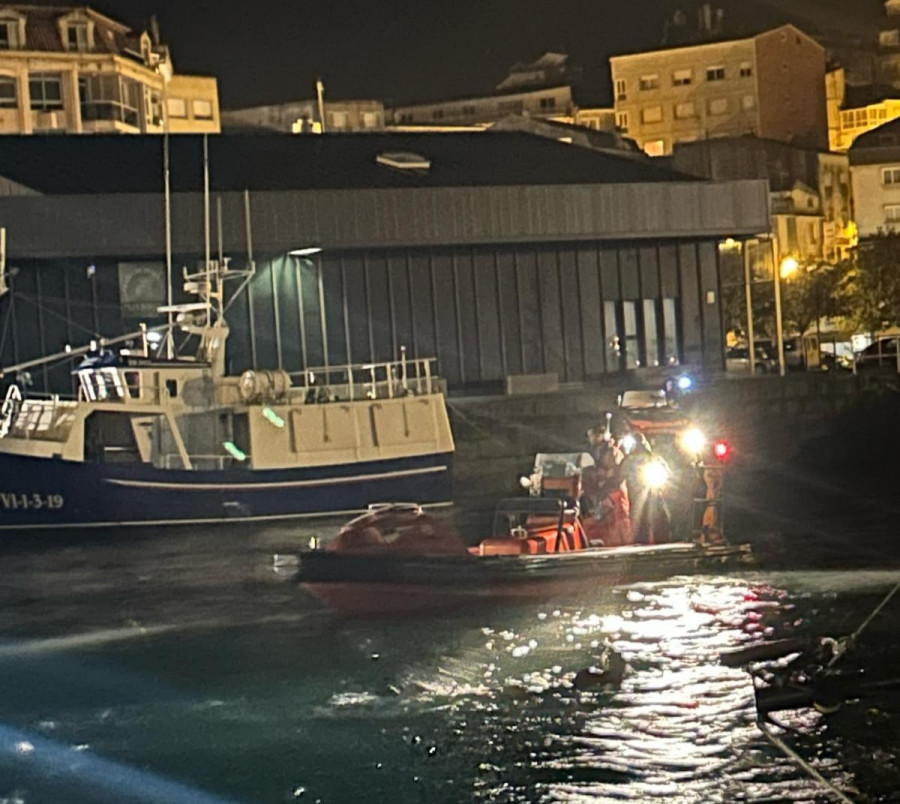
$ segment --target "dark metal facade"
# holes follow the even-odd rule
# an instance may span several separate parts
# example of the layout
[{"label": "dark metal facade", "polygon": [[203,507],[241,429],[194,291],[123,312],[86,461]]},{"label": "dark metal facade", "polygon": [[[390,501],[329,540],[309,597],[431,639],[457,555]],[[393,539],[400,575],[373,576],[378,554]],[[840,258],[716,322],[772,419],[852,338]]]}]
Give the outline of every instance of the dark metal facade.
[{"label": "dark metal facade", "polygon": [[[232,331],[228,351],[229,371],[281,367],[295,373],[309,367],[398,359],[404,346],[408,357],[437,356],[439,371],[452,387],[495,386],[507,375],[556,372],[562,381],[581,381],[624,370],[677,362],[721,367],[723,342],[719,296],[718,252],[715,239],[684,241],[611,242],[398,249],[330,252],[308,259],[283,254],[258,260],[256,277],[227,312]],[[24,262],[13,280],[14,293],[1,302],[6,322],[0,355],[5,365],[86,341],[95,335],[125,332],[142,321],[123,302],[117,263],[98,259],[91,270],[84,260]],[[33,377],[36,389],[67,387],[70,368],[67,362],[37,371]]]}]

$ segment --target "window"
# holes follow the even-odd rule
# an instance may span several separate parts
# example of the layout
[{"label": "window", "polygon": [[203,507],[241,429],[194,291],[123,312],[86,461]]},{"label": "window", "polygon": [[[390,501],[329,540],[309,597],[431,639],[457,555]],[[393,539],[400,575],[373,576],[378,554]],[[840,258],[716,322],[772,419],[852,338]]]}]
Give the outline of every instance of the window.
[{"label": "window", "polygon": [[[476,107],[473,105],[464,105],[462,108],[462,115],[472,115],[476,114]],[[375,117],[372,113],[364,113],[363,117],[365,118],[368,115]]]},{"label": "window", "polygon": [[706,77],[707,81],[719,81],[724,80],[726,76],[725,67],[723,66],[715,66],[707,68],[706,73]]},{"label": "window", "polygon": [[187,118],[187,105],[185,100],[181,98],[167,98],[167,105],[168,115],[173,118]]},{"label": "window", "polygon": [[17,108],[18,104],[18,96],[17,81],[14,77],[8,76],[0,76],[0,108]]},{"label": "window", "polygon": [[606,363],[607,371],[619,371],[623,368],[622,361],[622,340],[619,334],[619,330],[617,310],[617,303],[610,301],[604,301],[604,325],[606,345]]},{"label": "window", "polygon": [[94,121],[109,121],[120,122],[135,127],[140,127],[140,110],[142,94],[140,84],[133,80],[124,78],[118,75],[104,74],[79,77],[79,94],[82,119],[87,122]]},{"label": "window", "polygon": [[20,46],[19,39],[19,23],[15,20],[0,20],[0,50],[9,50],[18,48]]},{"label": "window", "polygon": [[900,204],[884,205],[884,218],[887,223],[895,223],[900,222]]},{"label": "window", "polygon": [[622,100],[626,99],[627,95],[627,90],[626,92],[627,85],[625,79],[617,79],[615,83],[615,87],[616,97],[617,100]]},{"label": "window", "polygon": [[78,52],[85,52],[89,50],[89,36],[88,23],[85,21],[71,22],[66,25],[66,42],[67,50]]},{"label": "window", "polygon": [[444,115],[444,111],[440,109],[437,109],[433,111],[432,115],[433,119],[437,120],[442,119]]},{"label": "window", "polygon": [[896,30],[886,30],[879,33],[879,46],[886,48],[900,47],[900,31]]},{"label": "window", "polygon": [[628,112],[617,112],[616,115],[616,126],[620,131],[624,132],[628,132],[629,121],[629,117]]},{"label": "window", "polygon": [[843,128],[848,129],[854,127],[854,112],[852,110],[841,112],[841,124]]},{"label": "window", "polygon": [[649,74],[640,77],[639,82],[639,87],[641,91],[658,89],[660,85],[659,80],[659,74]]},{"label": "window", "polygon": [[708,104],[708,112],[712,115],[720,115],[728,112],[728,98],[716,98],[710,100]]},{"label": "window", "polygon": [[882,184],[887,185],[900,186],[900,167],[889,167],[882,169]]},{"label": "window", "polygon": [[642,122],[646,124],[662,122],[663,116],[662,106],[655,106],[653,107],[647,107],[642,110],[641,115]]},{"label": "window", "polygon": [[29,78],[29,85],[31,100],[31,109],[35,111],[63,110],[61,75],[51,73],[34,73]]},{"label": "window", "polygon": [[854,127],[868,127],[868,110],[865,108],[855,110],[854,123]]},{"label": "window", "polygon": [[739,69],[739,77],[744,78],[751,77],[753,74],[753,68],[751,62],[742,62]]},{"label": "window", "polygon": [[553,97],[541,97],[540,100],[540,109],[554,109],[556,105],[556,99]]},{"label": "window", "polygon": [[646,154],[652,157],[657,157],[665,155],[665,141],[663,140],[647,141],[644,146],[644,150]]},{"label": "window", "polygon": [[646,363],[647,367],[658,367],[660,364],[660,345],[658,332],[657,305],[657,301],[648,299],[643,301],[643,309]]},{"label": "window", "polygon": [[662,303],[664,342],[664,357],[667,365],[677,365],[680,361],[679,357],[678,338],[678,307],[674,298],[663,298]]},{"label": "window", "polygon": [[635,369],[641,367],[639,334],[636,302],[626,300],[622,305],[625,338],[624,341],[625,363],[625,369]]},{"label": "window", "polygon": [[192,103],[193,118],[203,120],[213,120],[213,105],[209,100],[195,99]]},{"label": "window", "polygon": [[[348,113],[342,111],[328,112],[328,124],[330,128],[338,130],[346,130],[349,128],[348,121]],[[441,116],[443,116],[443,112],[441,112]]]},{"label": "window", "polygon": [[752,95],[745,95],[742,99],[742,108],[749,111],[755,108],[755,97]]},{"label": "window", "polygon": [[695,106],[693,102],[685,102],[683,103],[676,104],[675,109],[675,118],[680,119],[692,118],[696,116]]},{"label": "window", "polygon": [[675,70],[672,75],[672,82],[673,86],[686,86],[692,84],[692,70],[690,69]]},{"label": "window", "polygon": [[[364,129],[374,129],[378,128],[378,117],[377,113],[371,112],[362,112],[362,125]],[[473,108],[472,106],[467,108]]]}]

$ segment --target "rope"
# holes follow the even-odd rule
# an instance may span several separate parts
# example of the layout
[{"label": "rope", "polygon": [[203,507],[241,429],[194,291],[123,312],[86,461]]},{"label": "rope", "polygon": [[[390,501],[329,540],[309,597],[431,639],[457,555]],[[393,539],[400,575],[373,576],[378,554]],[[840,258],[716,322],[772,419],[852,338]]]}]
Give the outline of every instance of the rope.
[{"label": "rope", "polygon": [[838,660],[842,658],[849,649],[854,646],[857,640],[862,633],[900,590],[900,582],[898,582],[867,617],[851,636],[839,642],[840,647],[836,649],[832,657],[827,666],[831,668]]},{"label": "rope", "polygon": [[766,721],[759,719],[756,724],[770,742],[814,780],[823,786],[839,801],[845,804],[855,804],[855,802],[845,794],[807,762],[796,752],[792,749],[777,735],[770,731],[767,727]]}]

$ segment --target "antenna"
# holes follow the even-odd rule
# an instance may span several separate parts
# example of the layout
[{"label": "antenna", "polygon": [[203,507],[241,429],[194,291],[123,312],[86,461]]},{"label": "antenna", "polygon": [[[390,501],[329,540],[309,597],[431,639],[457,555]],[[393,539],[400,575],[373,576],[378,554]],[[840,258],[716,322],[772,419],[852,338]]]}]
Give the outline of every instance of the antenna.
[{"label": "antenna", "polygon": [[321,129],[321,133],[326,133],[326,125],[324,107],[324,85],[321,79],[317,79],[316,84],[318,109]]},{"label": "antenna", "polygon": [[203,134],[203,141],[204,196],[204,227],[205,249],[205,268],[208,286],[211,286],[212,281],[210,268],[211,256],[211,233],[210,210],[210,184],[209,161],[208,134]]}]

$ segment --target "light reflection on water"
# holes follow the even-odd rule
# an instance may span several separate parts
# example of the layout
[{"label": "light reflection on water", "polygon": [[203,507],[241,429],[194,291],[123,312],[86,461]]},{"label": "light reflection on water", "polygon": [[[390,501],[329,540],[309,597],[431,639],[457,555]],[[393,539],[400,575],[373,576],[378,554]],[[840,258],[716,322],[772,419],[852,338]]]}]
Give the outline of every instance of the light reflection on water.
[{"label": "light reflection on water", "polygon": [[[824,793],[765,741],[754,724],[752,687],[746,673],[719,665],[718,653],[764,638],[816,633],[839,635],[856,626],[897,573],[761,573],[745,578],[691,578],[603,591],[586,600],[398,623],[341,623],[320,613],[298,588],[277,580],[268,567],[273,541],[213,541],[200,538],[12,557],[4,570],[18,573],[1,597],[0,724],[177,781],[187,787],[243,802],[344,801],[639,802],[826,801]],[[856,733],[866,708],[858,706],[837,722],[811,713],[785,718],[808,735],[790,739],[825,776],[844,788],[869,786],[870,801],[900,800],[873,773],[875,767],[897,770],[897,718],[881,723],[894,740],[867,742]],[[110,800],[58,767],[48,776],[38,757],[7,754],[0,745],[0,799],[27,803],[61,799],[76,804]],[[584,691],[572,686],[576,673],[595,663],[605,647],[618,651],[630,667],[620,684]],[[58,581],[75,566],[67,585]]]}]

